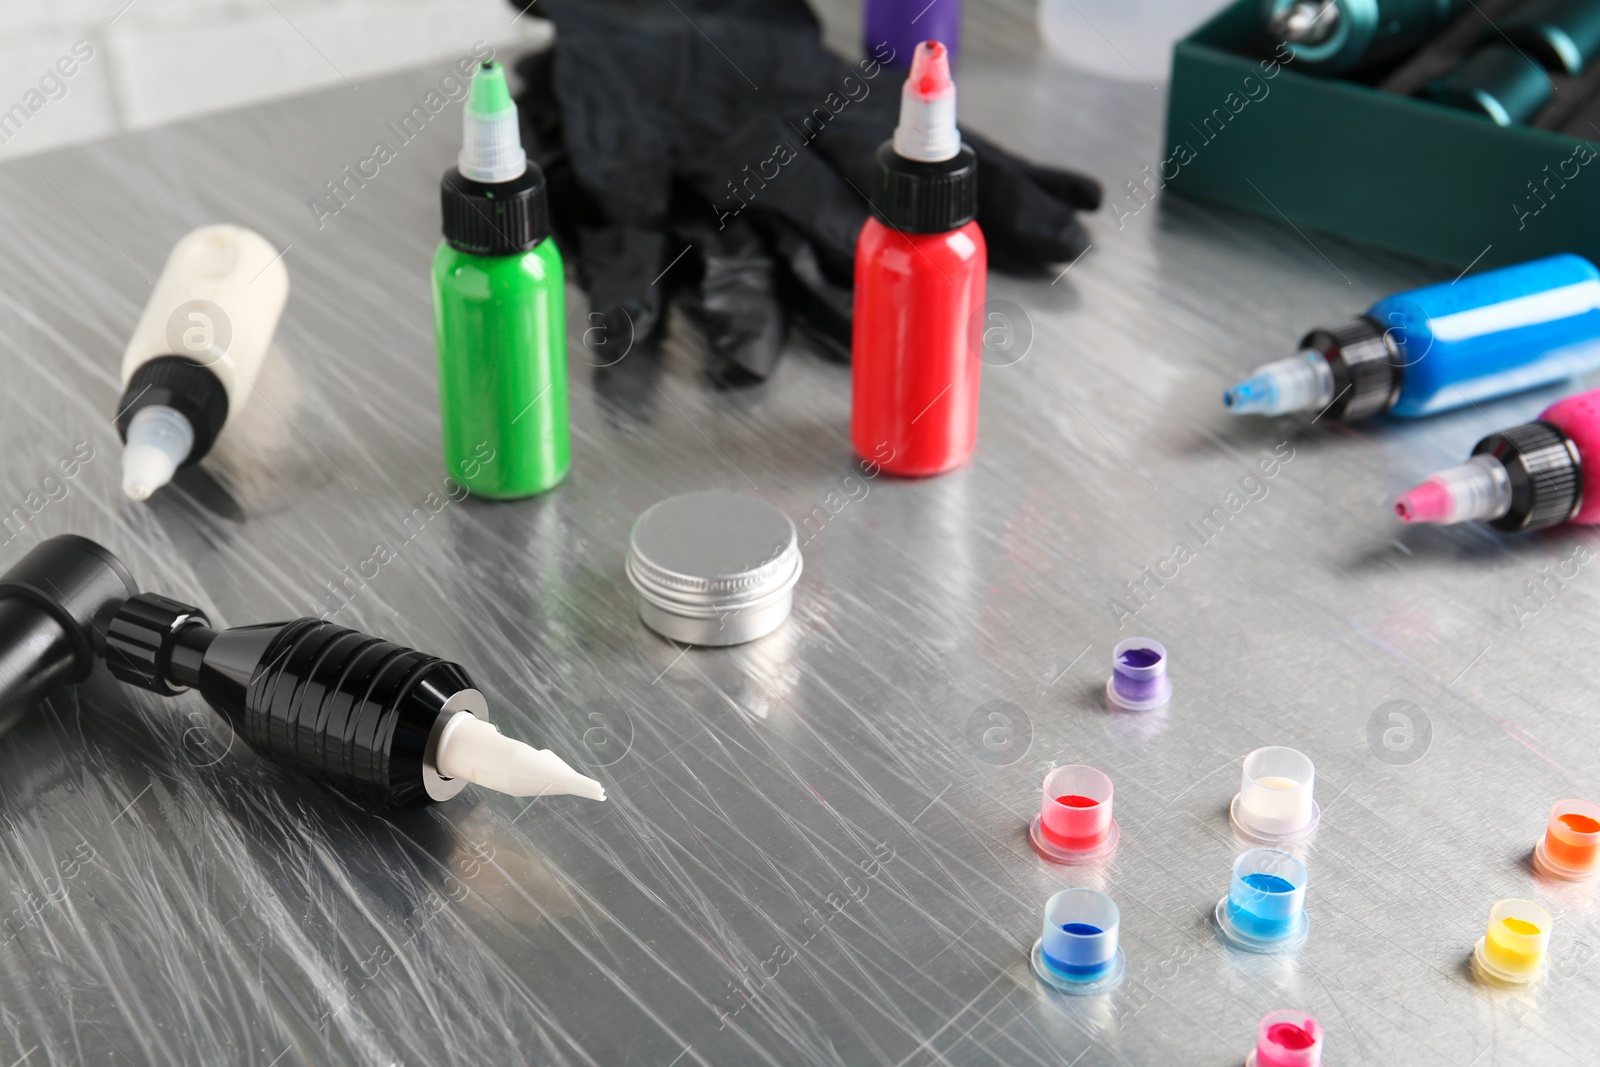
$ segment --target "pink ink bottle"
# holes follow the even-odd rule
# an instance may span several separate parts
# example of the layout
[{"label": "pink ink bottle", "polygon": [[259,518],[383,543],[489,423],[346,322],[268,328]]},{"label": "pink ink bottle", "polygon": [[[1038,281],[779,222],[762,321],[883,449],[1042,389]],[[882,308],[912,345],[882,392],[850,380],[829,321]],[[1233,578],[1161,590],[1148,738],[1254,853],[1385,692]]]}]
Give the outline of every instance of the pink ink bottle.
[{"label": "pink ink bottle", "polygon": [[1408,523],[1451,524],[1482,520],[1503,531],[1528,531],[1570,522],[1600,525],[1600,389],[1564,398],[1546,409],[1538,420],[1490,435],[1477,443],[1468,462],[1437,473],[1399,497],[1394,508],[1399,518]]}]

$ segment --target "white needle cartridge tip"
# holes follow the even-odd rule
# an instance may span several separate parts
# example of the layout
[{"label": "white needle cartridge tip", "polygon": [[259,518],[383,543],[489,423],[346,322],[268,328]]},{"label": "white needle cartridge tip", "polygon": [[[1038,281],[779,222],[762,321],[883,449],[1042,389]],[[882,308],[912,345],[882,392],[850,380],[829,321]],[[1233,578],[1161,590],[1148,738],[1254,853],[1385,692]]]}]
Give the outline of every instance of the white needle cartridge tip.
[{"label": "white needle cartridge tip", "polygon": [[501,734],[494,725],[467,712],[459,712],[446,723],[438,741],[435,759],[439,774],[449,778],[461,778],[508,795],[519,796],[575,795],[599,801],[607,799],[601,783],[577,772],[552,751],[539,749]]}]

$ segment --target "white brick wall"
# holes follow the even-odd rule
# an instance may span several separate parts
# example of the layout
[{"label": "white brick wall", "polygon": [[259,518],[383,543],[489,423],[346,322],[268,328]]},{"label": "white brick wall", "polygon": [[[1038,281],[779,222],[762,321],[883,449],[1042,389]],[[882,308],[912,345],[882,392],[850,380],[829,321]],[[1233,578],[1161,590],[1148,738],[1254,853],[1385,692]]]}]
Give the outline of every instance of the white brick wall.
[{"label": "white brick wall", "polygon": [[[106,135],[117,130],[148,127],[195,115],[331,86],[359,86],[365,77],[466,53],[474,41],[485,40],[501,47],[545,41],[548,28],[529,17],[519,17],[505,0],[131,0],[0,0],[0,160]],[[79,55],[92,49],[92,59],[73,62],[73,45],[80,40]]]}]

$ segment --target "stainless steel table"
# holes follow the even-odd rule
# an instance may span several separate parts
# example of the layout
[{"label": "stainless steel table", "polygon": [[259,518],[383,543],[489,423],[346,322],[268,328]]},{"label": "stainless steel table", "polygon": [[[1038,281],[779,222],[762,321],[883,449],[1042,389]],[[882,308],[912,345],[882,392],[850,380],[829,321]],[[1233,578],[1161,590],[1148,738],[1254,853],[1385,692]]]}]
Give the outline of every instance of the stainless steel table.
[{"label": "stainless steel table", "polygon": [[[797,346],[767,386],[722,392],[706,384],[704,350],[683,320],[659,354],[634,351],[615,364],[582,343],[584,304],[572,293],[574,474],[543,500],[443,504],[427,269],[437,237],[436,181],[458,147],[456,110],[439,115],[319,228],[308,207],[445,73],[433,68],[24,160],[0,169],[0,503],[11,517],[0,565],[53,532],[79,531],[119,551],[145,586],[193,599],[228,624],[319,612],[466,663],[507,731],[570,755],[607,784],[610,803],[516,801],[475,790],[421,814],[374,814],[252,755],[192,696],[163,703],[100,677],[51,701],[1,742],[0,1063],[1063,1064],[1238,1064],[1265,1010],[1298,1006],[1326,1024],[1329,1064],[1593,1064],[1600,1037],[1594,892],[1539,881],[1527,859],[1553,800],[1596,793],[1597,565],[1551,580],[1590,532],[1512,538],[1475,528],[1403,530],[1388,512],[1393,493],[1554,399],[1552,390],[1411,425],[1229,420],[1218,392],[1243,369],[1289,351],[1302,329],[1440,273],[1260,218],[1169,199],[1095,218],[1093,251],[1059,278],[991,280],[1020,332],[985,371],[982,442],[970,467],[931,482],[864,479],[847,446],[848,372]],[[171,243],[191,226],[219,219],[249,224],[285,246],[293,293],[257,399],[205,467],[144,506],[121,499],[112,415],[119,351]],[[806,565],[793,619],[776,635],[735,650],[682,650],[641,627],[621,565],[631,519],[662,496],[712,486],[757,494],[801,525]],[[966,120],[1025,154],[1092,169],[1116,192],[1159,158],[1160,92],[1061,71],[978,8],[961,77]],[[1208,923],[1237,851],[1225,814],[1245,751],[1279,742],[1316,759],[1324,821],[1309,852],[1311,940],[1290,958],[1251,957],[1223,948]],[[1026,964],[1048,894],[1073,883],[1103,887],[1121,903],[1128,975],[1113,994],[1074,1000],[1043,992]],[[1100,870],[1051,867],[1032,854],[1024,834],[1048,766],[1081,761],[1115,779],[1122,845]],[[1509,895],[1543,900],[1556,917],[1552,976],[1529,993],[1481,989],[1466,967],[1493,900]],[[1167,643],[1177,695],[1165,711],[1110,714],[1100,699],[1114,642],[1138,632]],[[1290,456],[1206,544],[1186,531],[1273,451]],[[1145,577],[1182,539],[1195,555],[1159,587]],[[40,482],[80,443],[94,455],[74,479]]]}]

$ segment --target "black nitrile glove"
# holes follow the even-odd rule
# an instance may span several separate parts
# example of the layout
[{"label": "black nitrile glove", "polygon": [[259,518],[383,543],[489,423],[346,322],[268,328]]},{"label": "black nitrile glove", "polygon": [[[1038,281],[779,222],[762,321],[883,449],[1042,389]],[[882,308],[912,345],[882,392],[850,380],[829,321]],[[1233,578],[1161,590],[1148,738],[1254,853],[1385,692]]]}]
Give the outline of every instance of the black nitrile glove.
[{"label": "black nitrile glove", "polygon": [[[819,25],[802,0],[540,0],[532,11],[556,22],[557,45],[517,64],[526,87],[519,101],[528,151],[547,173],[556,228],[605,327],[644,340],[658,329],[669,290],[688,290],[686,308],[702,326],[723,374],[733,378],[766,378],[777,361],[789,323],[799,324],[831,354],[848,359],[854,247],[877,183],[876,150],[894,133],[904,73],[873,60],[851,65],[822,46]],[[1090,244],[1076,212],[1100,207],[1101,187],[1091,178],[1028,163],[963,130],[979,161],[979,211],[992,265],[1029,274],[1079,257]]]}]

